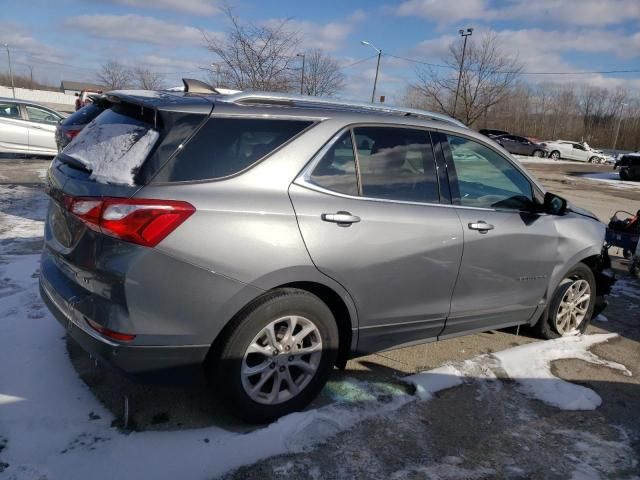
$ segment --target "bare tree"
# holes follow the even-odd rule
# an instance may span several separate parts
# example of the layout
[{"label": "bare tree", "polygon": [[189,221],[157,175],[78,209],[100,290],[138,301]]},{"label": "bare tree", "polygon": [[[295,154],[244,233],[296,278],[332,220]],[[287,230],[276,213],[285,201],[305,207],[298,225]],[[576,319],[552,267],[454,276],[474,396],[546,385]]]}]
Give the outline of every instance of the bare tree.
[{"label": "bare tree", "polygon": [[305,60],[304,78],[303,87],[303,93],[312,96],[330,96],[335,94],[344,88],[345,76],[336,60],[319,49],[314,49],[306,53]]},{"label": "bare tree", "polygon": [[453,112],[454,104],[453,99],[457,88],[458,74],[462,60],[462,42],[455,42],[450,45],[449,54],[442,60],[449,68],[443,69],[427,68],[417,70],[418,80],[413,86],[427,101],[436,105],[437,109],[470,125],[480,118],[487,110],[504,98],[514,84],[522,68],[517,59],[504,53],[500,47],[496,34],[484,34],[477,43],[473,39],[468,43],[462,71],[457,112]]},{"label": "bare tree", "polygon": [[132,83],[132,76],[131,71],[122,64],[114,60],[110,60],[103,64],[96,77],[99,82],[110,90],[120,89],[130,87]]},{"label": "bare tree", "polygon": [[134,84],[137,87],[146,90],[158,90],[164,87],[164,76],[159,73],[143,67],[135,67],[132,72],[131,71]]},{"label": "bare tree", "polygon": [[222,9],[230,24],[230,28],[223,38],[209,36],[202,31],[209,50],[215,54],[220,60],[221,68],[221,79],[224,86],[243,90],[250,89],[277,91],[286,91],[291,89],[295,78],[292,66],[295,61],[295,54],[300,41],[299,35],[295,32],[289,30],[287,20],[258,25],[249,23],[242,23],[238,17],[234,15],[232,9],[228,6]]}]

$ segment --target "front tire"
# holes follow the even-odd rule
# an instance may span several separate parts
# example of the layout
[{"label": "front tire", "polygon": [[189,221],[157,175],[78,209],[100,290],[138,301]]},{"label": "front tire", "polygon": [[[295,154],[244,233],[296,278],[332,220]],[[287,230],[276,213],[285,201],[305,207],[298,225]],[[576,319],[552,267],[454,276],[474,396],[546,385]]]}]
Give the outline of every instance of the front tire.
[{"label": "front tire", "polygon": [[337,325],[330,309],[316,296],[306,291],[295,289],[280,289],[268,294],[249,305],[235,320],[224,339],[219,355],[214,357],[214,373],[217,386],[228,406],[236,416],[253,423],[267,423],[287,414],[303,409],[314,399],[324,386],[335,363],[339,341]]},{"label": "front tire", "polygon": [[543,156],[543,151],[541,150],[535,150],[533,153],[533,157],[542,158]]},{"label": "front tire", "polygon": [[599,158],[594,156],[589,159],[589,163],[594,164],[598,164],[600,163],[600,159]]},{"label": "front tire", "polygon": [[555,160],[559,160],[561,157],[560,152],[558,151],[552,151],[550,155],[550,159],[551,158]]},{"label": "front tire", "polygon": [[556,289],[546,310],[536,326],[536,330],[544,339],[551,339],[584,333],[591,320],[596,301],[596,287],[594,274],[589,267],[584,264],[580,263],[567,273]]}]

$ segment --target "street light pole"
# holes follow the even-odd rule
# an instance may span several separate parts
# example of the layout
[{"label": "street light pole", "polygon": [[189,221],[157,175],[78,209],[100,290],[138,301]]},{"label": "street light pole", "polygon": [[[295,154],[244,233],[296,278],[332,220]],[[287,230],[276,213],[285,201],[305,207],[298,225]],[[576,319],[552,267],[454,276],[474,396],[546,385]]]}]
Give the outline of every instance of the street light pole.
[{"label": "street light pole", "polygon": [[16,98],[15,91],[14,80],[12,71],[12,67],[10,53],[9,47],[7,43],[4,43],[4,46],[6,49],[8,57],[9,73],[10,73],[11,85],[13,96],[13,98]]},{"label": "street light pole", "polygon": [[300,92],[301,96],[303,94],[304,82],[305,62],[306,54],[304,53],[299,53],[295,56],[303,58],[302,59],[301,79],[300,82]]},{"label": "street light pole", "polygon": [[464,61],[467,41],[467,37],[472,35],[473,28],[467,28],[466,31],[462,29],[459,30],[459,34],[464,38],[463,49],[460,67],[455,96],[453,112],[453,117],[456,118],[457,108],[457,104],[462,73],[463,71]]},{"label": "street light pole", "polygon": [[612,149],[615,150],[617,143],[619,132],[621,125],[624,109],[626,105],[624,102],[621,106],[620,116],[617,125],[613,144]]},{"label": "street light pole", "polygon": [[382,50],[376,47],[372,44],[369,42],[363,40],[361,43],[363,45],[367,45],[371,47],[375,50],[377,51],[377,63],[376,70],[373,87],[372,95],[371,99],[371,103],[375,103],[375,96],[377,83],[379,72],[381,58]]}]

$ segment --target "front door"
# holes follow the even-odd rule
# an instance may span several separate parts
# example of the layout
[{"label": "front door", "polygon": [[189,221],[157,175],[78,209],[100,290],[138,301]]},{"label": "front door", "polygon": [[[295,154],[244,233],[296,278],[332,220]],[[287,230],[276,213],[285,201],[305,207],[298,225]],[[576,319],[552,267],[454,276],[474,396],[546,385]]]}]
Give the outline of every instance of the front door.
[{"label": "front door", "polygon": [[312,260],[319,270],[343,285],[355,302],[359,319],[358,352],[365,353],[436,337],[442,331],[448,313],[462,253],[462,229],[454,208],[439,205],[439,187],[429,132],[416,129],[385,127],[358,127],[343,133],[322,151],[308,172],[290,187],[290,194],[304,240]]},{"label": "front door", "polygon": [[478,330],[485,330],[528,321],[541,305],[557,255],[557,235],[553,217],[543,214],[532,213],[534,195],[531,183],[514,164],[492,149],[473,140],[448,134],[444,147],[449,168],[452,160],[454,173],[452,183],[454,202],[464,230],[464,251],[459,274],[452,300],[451,310],[443,336]]},{"label": "front door", "polygon": [[0,101],[0,151],[23,152],[28,151],[28,123],[22,117],[19,104],[5,101]]}]

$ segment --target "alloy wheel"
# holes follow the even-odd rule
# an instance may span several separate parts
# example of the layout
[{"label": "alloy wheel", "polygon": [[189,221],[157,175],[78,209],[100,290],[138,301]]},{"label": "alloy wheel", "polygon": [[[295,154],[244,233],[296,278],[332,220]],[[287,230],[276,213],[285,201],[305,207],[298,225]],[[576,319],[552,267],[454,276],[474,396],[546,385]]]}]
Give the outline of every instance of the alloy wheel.
[{"label": "alloy wheel", "polygon": [[272,405],[283,403],[299,394],[310,382],[316,374],[322,355],[322,338],[316,325],[307,318],[292,315],[276,319],[263,328],[254,338],[247,348],[242,361],[241,374],[243,387],[248,396],[257,403]]},{"label": "alloy wheel", "polygon": [[591,289],[589,283],[583,279],[575,279],[566,291],[559,305],[555,318],[555,328],[559,335],[564,335],[573,334],[579,331],[580,327],[585,320],[591,301]]}]

